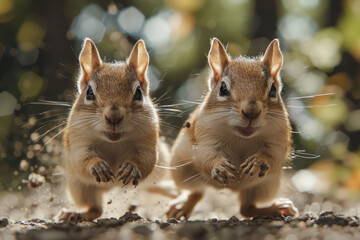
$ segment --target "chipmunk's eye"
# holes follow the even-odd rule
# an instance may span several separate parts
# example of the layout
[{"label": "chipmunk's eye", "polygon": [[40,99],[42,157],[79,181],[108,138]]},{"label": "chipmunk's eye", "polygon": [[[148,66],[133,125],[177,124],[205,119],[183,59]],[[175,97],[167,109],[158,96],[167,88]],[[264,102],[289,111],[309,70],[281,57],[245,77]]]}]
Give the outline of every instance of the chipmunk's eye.
[{"label": "chipmunk's eye", "polygon": [[91,86],[89,86],[86,93],[86,100],[94,101],[95,100],[95,96],[93,90]]},{"label": "chipmunk's eye", "polygon": [[221,96],[225,96],[229,95],[229,91],[228,90],[225,82],[223,80],[221,83],[219,94]]},{"label": "chipmunk's eye", "polygon": [[277,93],[277,92],[276,88],[274,84],[273,83],[269,92],[269,97],[271,98],[275,98]]},{"label": "chipmunk's eye", "polygon": [[143,94],[142,96],[142,92],[140,88],[141,87],[137,87],[136,91],[134,95],[134,98],[133,99],[137,101],[140,100],[142,100]]}]

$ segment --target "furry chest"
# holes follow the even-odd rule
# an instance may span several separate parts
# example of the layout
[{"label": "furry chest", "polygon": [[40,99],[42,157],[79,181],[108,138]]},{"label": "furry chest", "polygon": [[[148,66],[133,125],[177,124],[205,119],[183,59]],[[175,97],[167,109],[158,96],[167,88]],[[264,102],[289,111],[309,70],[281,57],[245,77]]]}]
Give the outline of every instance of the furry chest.
[{"label": "furry chest", "polygon": [[106,161],[111,165],[117,165],[122,163],[127,160],[131,157],[131,147],[127,145],[129,144],[117,143],[103,143],[99,144],[96,144],[92,146],[93,150],[100,158],[105,160]]},{"label": "furry chest", "polygon": [[235,166],[239,166],[242,163],[249,157],[254,154],[258,152],[262,145],[258,142],[246,140],[244,141],[237,141],[230,144],[228,148],[225,148],[224,155],[227,159],[231,161]]}]

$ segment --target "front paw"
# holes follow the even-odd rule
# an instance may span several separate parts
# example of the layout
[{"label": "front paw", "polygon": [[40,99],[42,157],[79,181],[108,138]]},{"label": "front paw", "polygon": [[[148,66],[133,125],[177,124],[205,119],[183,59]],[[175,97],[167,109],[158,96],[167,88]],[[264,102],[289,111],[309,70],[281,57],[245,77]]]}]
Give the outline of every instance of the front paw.
[{"label": "front paw", "polygon": [[228,184],[228,183],[236,180],[234,173],[236,173],[236,169],[235,166],[232,165],[230,161],[226,160],[220,166],[216,167],[211,171],[211,175],[212,179],[220,183],[221,184]]},{"label": "front paw", "polygon": [[119,171],[117,177],[119,177],[119,180],[117,181],[121,181],[122,180],[124,185],[127,185],[132,179],[132,184],[133,184],[135,188],[138,184],[140,178],[141,180],[142,175],[138,168],[131,163],[130,162],[126,162],[122,164],[121,164],[119,168]]},{"label": "front paw", "polygon": [[105,161],[102,160],[98,162],[91,168],[91,173],[92,175],[98,183],[102,182],[106,182],[113,181],[112,177],[116,178],[115,177],[110,168],[109,164]]},{"label": "front paw", "polygon": [[259,156],[255,154],[247,159],[244,163],[240,165],[240,169],[239,172],[240,178],[248,177],[252,178],[254,177],[259,178],[263,178],[267,173],[270,168],[269,164],[268,164],[261,159],[261,156]]}]

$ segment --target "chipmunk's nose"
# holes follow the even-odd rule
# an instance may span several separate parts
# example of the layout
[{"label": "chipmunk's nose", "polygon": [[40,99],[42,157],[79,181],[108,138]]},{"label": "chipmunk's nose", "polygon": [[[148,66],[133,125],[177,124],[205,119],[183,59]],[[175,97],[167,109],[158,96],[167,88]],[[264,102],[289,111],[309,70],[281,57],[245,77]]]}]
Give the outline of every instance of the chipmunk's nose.
[{"label": "chipmunk's nose", "polygon": [[244,117],[250,120],[252,120],[258,118],[259,114],[260,116],[261,111],[252,110],[248,110],[246,111],[242,110],[242,113]]},{"label": "chipmunk's nose", "polygon": [[118,116],[105,116],[105,119],[108,124],[112,125],[116,125],[120,123],[122,121],[123,117],[121,116],[122,117]]},{"label": "chipmunk's nose", "polygon": [[244,101],[242,102],[241,107],[241,113],[243,117],[249,120],[253,120],[258,118],[261,112],[262,108],[262,103],[259,101],[254,100],[256,99],[250,99],[252,100]]},{"label": "chipmunk's nose", "polygon": [[107,108],[104,115],[105,115],[104,117],[107,124],[114,126],[118,125],[123,120],[124,116],[124,110],[122,107],[118,107],[114,105],[111,105],[113,106]]}]

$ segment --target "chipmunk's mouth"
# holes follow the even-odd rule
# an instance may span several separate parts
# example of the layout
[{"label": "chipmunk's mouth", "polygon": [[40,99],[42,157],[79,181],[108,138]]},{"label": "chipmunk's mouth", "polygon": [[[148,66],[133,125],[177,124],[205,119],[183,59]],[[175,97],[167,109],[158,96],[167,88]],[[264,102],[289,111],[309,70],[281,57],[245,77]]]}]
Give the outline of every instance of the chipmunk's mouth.
[{"label": "chipmunk's mouth", "polygon": [[120,132],[103,132],[106,137],[110,140],[112,141],[116,141],[120,139],[122,135],[122,133]]},{"label": "chipmunk's mouth", "polygon": [[241,135],[247,137],[251,136],[255,131],[257,129],[251,126],[246,126],[248,127],[236,127],[236,128]]}]

